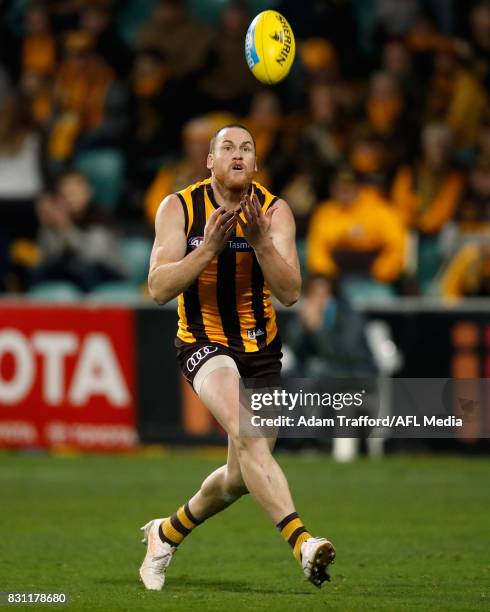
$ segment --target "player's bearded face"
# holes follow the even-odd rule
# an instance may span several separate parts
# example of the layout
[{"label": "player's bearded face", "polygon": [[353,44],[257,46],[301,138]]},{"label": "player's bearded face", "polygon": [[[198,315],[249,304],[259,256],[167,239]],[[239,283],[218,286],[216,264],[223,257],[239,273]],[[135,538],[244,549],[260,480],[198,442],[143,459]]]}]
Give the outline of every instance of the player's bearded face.
[{"label": "player's bearded face", "polygon": [[218,137],[215,144],[213,153],[208,156],[208,168],[212,170],[215,176],[219,182],[229,189],[241,189],[247,186],[252,180],[256,171],[256,159],[254,146],[249,133],[243,130],[237,128],[224,130]]}]

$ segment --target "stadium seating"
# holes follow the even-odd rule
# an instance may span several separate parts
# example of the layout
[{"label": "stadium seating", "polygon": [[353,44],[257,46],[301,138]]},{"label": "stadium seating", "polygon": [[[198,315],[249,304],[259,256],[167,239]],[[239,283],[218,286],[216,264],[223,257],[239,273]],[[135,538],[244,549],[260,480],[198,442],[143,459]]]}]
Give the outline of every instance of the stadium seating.
[{"label": "stadium seating", "polygon": [[138,286],[146,280],[148,274],[149,260],[152,246],[151,241],[144,237],[135,237],[122,238],[120,245],[121,255],[126,266],[129,276],[129,280]]},{"label": "stadium seating", "polygon": [[102,284],[89,293],[86,297],[89,301],[101,303],[110,303],[125,304],[132,303],[139,300],[141,296],[138,287],[136,287],[134,283],[126,281],[113,281]]},{"label": "stadium seating", "polygon": [[113,209],[117,206],[121,193],[125,168],[124,156],[118,151],[111,149],[102,149],[83,152],[76,157],[74,164],[75,168],[87,176],[94,190],[94,197],[97,203],[101,206],[109,209]]},{"label": "stadium seating", "polygon": [[31,288],[28,293],[29,298],[39,301],[44,301],[52,303],[73,302],[79,301],[82,295],[81,291],[73,283],[66,281],[47,281],[38,284]]}]

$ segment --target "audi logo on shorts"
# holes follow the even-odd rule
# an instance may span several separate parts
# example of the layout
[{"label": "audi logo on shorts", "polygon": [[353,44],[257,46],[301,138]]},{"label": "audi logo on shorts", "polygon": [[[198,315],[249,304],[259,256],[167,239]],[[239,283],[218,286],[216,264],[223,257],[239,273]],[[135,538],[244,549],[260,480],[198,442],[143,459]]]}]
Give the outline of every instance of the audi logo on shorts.
[{"label": "audi logo on shorts", "polygon": [[186,363],[187,369],[189,372],[193,372],[198,365],[206,356],[215,352],[218,350],[218,346],[203,346],[192,354],[188,359]]}]

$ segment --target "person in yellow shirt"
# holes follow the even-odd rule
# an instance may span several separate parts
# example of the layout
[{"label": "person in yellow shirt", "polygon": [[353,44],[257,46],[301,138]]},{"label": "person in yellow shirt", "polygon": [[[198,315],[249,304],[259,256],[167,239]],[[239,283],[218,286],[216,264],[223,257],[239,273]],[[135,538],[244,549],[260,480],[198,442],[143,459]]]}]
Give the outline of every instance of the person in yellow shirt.
[{"label": "person in yellow shirt", "polygon": [[482,234],[479,240],[468,242],[462,246],[450,262],[441,279],[440,286],[440,293],[444,298],[456,299],[464,297],[490,297],[490,234]]},{"label": "person in yellow shirt", "polygon": [[402,165],[395,175],[391,189],[391,200],[406,224],[411,228],[414,241],[413,253],[416,259],[415,276],[416,285],[421,292],[430,291],[431,285],[444,260],[439,238],[441,232],[453,218],[462,194],[465,182],[464,174],[451,164],[453,141],[451,130],[445,125],[436,123],[425,126],[421,135],[422,155],[410,165]]},{"label": "person in yellow shirt", "polygon": [[422,156],[413,166],[401,166],[395,176],[391,191],[391,198],[406,223],[423,234],[436,235],[453,216],[464,186],[464,176],[458,169],[451,167],[452,137],[449,128],[442,124],[428,124],[422,132]]},{"label": "person in yellow shirt", "polygon": [[73,155],[77,139],[83,134],[87,134],[100,128],[106,118],[108,93],[115,80],[115,73],[94,50],[94,41],[87,33],[79,31],[67,33],[64,42],[64,55],[55,77],[53,93],[53,107],[57,109],[49,135],[47,148],[49,157],[53,162],[64,162]]},{"label": "person in yellow shirt", "polygon": [[407,232],[399,215],[373,188],[361,185],[352,169],[343,168],[338,172],[332,187],[332,198],[318,206],[311,219],[307,240],[307,266],[310,274],[320,274],[332,278],[353,274],[361,274],[381,283],[392,283],[400,277],[404,269],[407,239]]},{"label": "person in yellow shirt", "polygon": [[487,93],[474,72],[466,66],[458,50],[455,41],[449,40],[438,45],[433,60],[434,67],[431,79],[428,84],[428,92],[425,111],[425,122],[443,122],[450,128],[454,136],[454,144],[456,149],[462,151],[470,149],[475,146],[478,136],[478,129],[482,117],[488,104],[488,97]]},{"label": "person in yellow shirt", "polygon": [[46,8],[42,3],[36,2],[27,7],[24,19],[24,35],[22,41],[22,55],[21,59],[22,69],[22,73],[31,72],[41,75],[51,75],[55,73],[57,62],[57,55],[56,40],[51,29],[49,14]]}]

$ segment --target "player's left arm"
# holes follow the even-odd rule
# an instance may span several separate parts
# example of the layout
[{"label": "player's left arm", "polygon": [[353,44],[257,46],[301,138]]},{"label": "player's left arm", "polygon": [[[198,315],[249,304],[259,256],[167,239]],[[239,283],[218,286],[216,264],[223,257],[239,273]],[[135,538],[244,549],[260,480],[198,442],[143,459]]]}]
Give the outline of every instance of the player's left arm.
[{"label": "player's left arm", "polygon": [[[295,240],[295,223],[293,215],[287,203],[283,200],[278,200],[267,212],[264,216],[256,200],[255,205],[255,214],[253,219],[247,218],[249,229],[253,235],[251,241],[258,261],[261,267],[265,280],[276,298],[285,306],[291,306],[299,299],[301,288],[301,280],[300,269]],[[254,220],[261,227],[258,232],[253,232]]]}]

